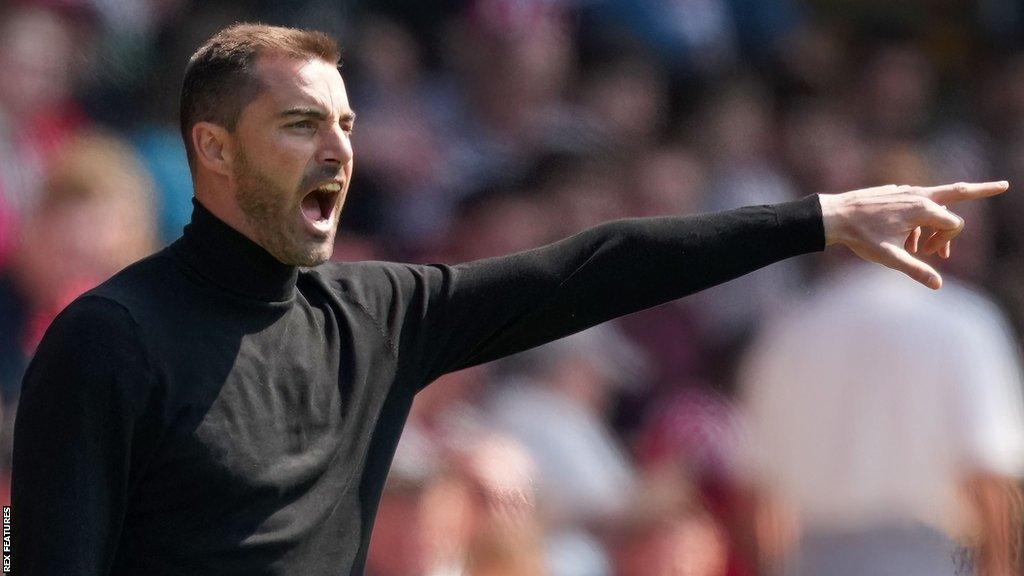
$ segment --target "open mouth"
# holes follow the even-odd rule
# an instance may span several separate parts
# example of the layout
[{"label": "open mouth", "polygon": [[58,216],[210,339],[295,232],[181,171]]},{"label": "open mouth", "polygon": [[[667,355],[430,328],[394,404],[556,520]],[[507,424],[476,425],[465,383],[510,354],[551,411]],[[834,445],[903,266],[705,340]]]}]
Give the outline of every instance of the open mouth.
[{"label": "open mouth", "polygon": [[321,225],[328,224],[333,214],[339,198],[341,190],[341,184],[337,182],[333,182],[321,186],[307,194],[301,201],[301,209],[305,218],[315,225]]}]

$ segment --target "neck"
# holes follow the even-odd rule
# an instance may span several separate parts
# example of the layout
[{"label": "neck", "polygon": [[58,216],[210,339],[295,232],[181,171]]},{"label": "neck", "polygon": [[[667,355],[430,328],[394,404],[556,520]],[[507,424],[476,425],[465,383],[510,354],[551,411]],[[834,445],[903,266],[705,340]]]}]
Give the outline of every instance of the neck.
[{"label": "neck", "polygon": [[193,202],[200,204],[208,212],[240,234],[256,244],[260,243],[237,203],[235,192],[223,193],[224,190],[228,190],[230,184],[226,178],[223,181],[215,185],[217,190],[222,192],[210,192],[211,186],[207,183],[194,182],[196,193]]},{"label": "neck", "polygon": [[171,247],[187,264],[206,279],[223,290],[250,298],[271,302],[288,300],[293,297],[297,275],[297,268],[279,261],[251,238],[207,208],[203,202],[193,198],[194,209],[191,223],[186,226],[182,238]]}]

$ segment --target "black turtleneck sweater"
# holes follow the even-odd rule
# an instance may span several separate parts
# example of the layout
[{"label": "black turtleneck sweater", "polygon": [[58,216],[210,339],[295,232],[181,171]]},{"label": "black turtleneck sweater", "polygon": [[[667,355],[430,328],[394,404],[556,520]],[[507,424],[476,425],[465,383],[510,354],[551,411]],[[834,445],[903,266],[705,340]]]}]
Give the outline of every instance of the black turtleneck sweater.
[{"label": "black turtleneck sweater", "polygon": [[706,215],[622,220],[601,225],[554,244],[518,254],[453,266],[378,262],[334,263],[304,270],[284,265],[198,205],[182,238],[164,250],[129,267],[71,304],[52,324],[25,375],[14,439],[13,488],[13,560],[16,574],[25,576],[162,575],[361,575],[377,507],[392,456],[415,393],[442,374],[514,353],[622,315],[689,294],[790,256],[825,248],[820,202],[813,195],[794,202]]}]

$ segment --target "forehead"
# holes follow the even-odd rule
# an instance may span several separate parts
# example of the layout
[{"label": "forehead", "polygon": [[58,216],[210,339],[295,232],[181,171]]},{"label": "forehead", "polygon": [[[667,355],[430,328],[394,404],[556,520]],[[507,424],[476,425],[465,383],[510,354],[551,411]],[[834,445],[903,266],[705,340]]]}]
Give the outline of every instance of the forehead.
[{"label": "forehead", "polygon": [[260,57],[257,61],[257,70],[262,88],[255,102],[272,108],[271,113],[294,107],[311,107],[320,108],[329,115],[339,117],[351,111],[344,83],[337,68],[325,61],[316,58],[305,60],[288,57]]}]

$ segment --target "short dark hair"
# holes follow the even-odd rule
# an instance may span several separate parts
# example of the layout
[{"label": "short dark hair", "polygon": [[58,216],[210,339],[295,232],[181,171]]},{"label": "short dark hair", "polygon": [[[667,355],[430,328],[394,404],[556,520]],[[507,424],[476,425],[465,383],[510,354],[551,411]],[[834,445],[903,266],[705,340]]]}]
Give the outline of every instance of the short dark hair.
[{"label": "short dark hair", "polygon": [[259,94],[261,87],[255,68],[258,56],[277,55],[303,59],[317,58],[336,65],[340,59],[339,45],[328,35],[321,32],[251,23],[239,23],[217,32],[192,55],[186,69],[180,97],[180,126],[191,169],[195,171],[195,151],[192,145],[190,131],[197,122],[210,121],[234,131],[242,109]]}]

